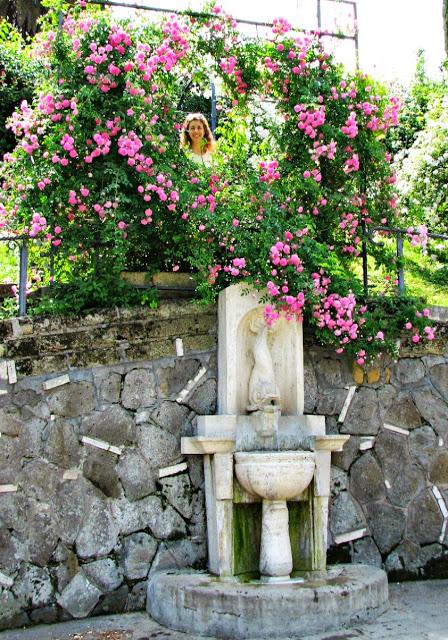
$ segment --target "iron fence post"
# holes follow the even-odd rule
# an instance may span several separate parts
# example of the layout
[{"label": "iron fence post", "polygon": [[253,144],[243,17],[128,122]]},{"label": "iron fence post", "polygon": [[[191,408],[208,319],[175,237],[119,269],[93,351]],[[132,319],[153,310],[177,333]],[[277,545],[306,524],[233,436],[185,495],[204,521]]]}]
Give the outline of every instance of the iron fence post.
[{"label": "iron fence post", "polygon": [[366,224],[364,219],[362,219],[361,222],[362,233],[363,237],[362,244],[362,257],[363,279],[363,283],[364,295],[366,299],[368,296],[368,258],[367,253],[366,230]]},{"label": "iron fence post", "polygon": [[403,239],[401,233],[398,232],[396,235],[396,252],[398,263],[398,284],[399,290],[401,295],[404,295],[405,291],[404,273],[403,262],[402,260],[403,256]]},{"label": "iron fence post", "polygon": [[212,80],[211,85],[211,128],[214,136],[217,124],[216,96],[216,90],[214,82]]},{"label": "iron fence post", "polygon": [[28,257],[28,252],[27,243],[26,239],[23,239],[20,246],[19,280],[19,316],[24,316],[26,313],[26,291],[27,279]]}]

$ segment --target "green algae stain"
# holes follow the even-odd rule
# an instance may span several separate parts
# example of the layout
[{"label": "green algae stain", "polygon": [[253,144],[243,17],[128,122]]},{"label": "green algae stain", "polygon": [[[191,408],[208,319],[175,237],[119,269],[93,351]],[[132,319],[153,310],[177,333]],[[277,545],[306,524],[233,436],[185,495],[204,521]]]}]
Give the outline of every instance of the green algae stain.
[{"label": "green algae stain", "polygon": [[261,503],[255,503],[241,504],[234,504],[233,513],[233,553],[234,575],[258,573],[259,567],[260,542],[261,538]]}]

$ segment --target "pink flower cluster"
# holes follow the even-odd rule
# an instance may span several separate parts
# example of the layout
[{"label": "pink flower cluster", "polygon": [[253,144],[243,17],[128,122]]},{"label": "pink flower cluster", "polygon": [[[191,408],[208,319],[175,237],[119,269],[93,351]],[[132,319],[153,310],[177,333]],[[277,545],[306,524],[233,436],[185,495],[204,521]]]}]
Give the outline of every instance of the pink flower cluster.
[{"label": "pink flower cluster", "polygon": [[[347,174],[353,172],[357,172],[359,169],[360,164],[359,163],[359,157],[357,153],[353,153],[353,155],[347,159],[345,163],[344,164],[343,171]],[[352,152],[351,148],[349,152]]]},{"label": "pink flower cluster", "polygon": [[262,170],[262,174],[260,177],[260,181],[265,182],[271,183],[276,180],[280,179],[280,172],[276,169],[278,169],[279,164],[278,160],[274,159],[274,160],[268,162],[262,161],[258,164]]},{"label": "pink flower cluster", "polygon": [[[236,276],[242,275],[246,276],[248,271],[244,271],[246,266],[246,262],[245,258],[234,258],[229,265],[224,266],[223,271],[229,273],[234,277],[238,277]],[[240,271],[243,270],[243,272]],[[210,273],[209,276],[210,279]]]},{"label": "pink flower cluster", "polygon": [[118,140],[118,154],[130,158],[134,158],[141,148],[142,148],[143,144],[139,137],[134,131],[130,131],[130,132],[121,136]]},{"label": "pink flower cluster", "polygon": [[273,23],[272,30],[275,35],[280,35],[288,33],[292,28],[292,25],[284,18],[280,17],[278,18],[274,18]]},{"label": "pink flower cluster", "polygon": [[294,105],[294,111],[299,114],[297,127],[305,133],[309,137],[312,139],[316,138],[317,134],[317,128],[321,126],[325,123],[325,106],[323,105],[316,110],[307,110],[304,104]]},{"label": "pink flower cluster", "polygon": [[[292,244],[288,241],[285,242],[279,241],[270,248],[270,261],[275,268],[270,272],[274,276],[278,275],[277,267],[284,268],[288,266],[293,266],[297,274],[300,273],[304,270],[303,264],[295,249],[297,249],[297,244]],[[285,232],[288,240],[292,239],[292,234],[289,232]],[[283,293],[287,293],[288,291],[282,289]]]},{"label": "pink flower cluster", "polygon": [[[409,321],[407,321],[404,328],[409,331],[412,331],[411,341],[415,344],[419,343],[423,337],[431,341],[435,339],[435,335],[436,329],[428,325],[423,328],[423,336],[419,332],[418,328]],[[416,317],[429,317],[430,314],[429,309],[425,308],[422,312],[416,310]]]},{"label": "pink flower cluster", "polygon": [[428,240],[429,238],[427,225],[421,224],[414,230],[411,226],[407,230],[407,236],[410,241],[412,246],[421,246],[423,251],[425,251],[427,246]]},{"label": "pink flower cluster", "polygon": [[346,121],[344,126],[341,127],[341,131],[351,139],[355,138],[358,134],[358,127],[356,113],[352,111]]},{"label": "pink flower cluster", "polygon": [[323,135],[319,133],[319,140],[313,143],[313,149],[311,153],[311,157],[315,162],[321,157],[325,157],[330,160],[334,160],[337,148],[337,141],[331,140],[327,145],[323,141]]},{"label": "pink flower cluster", "polygon": [[236,65],[237,61],[236,57],[232,56],[231,56],[227,58],[221,58],[219,65],[223,72],[227,74],[227,75],[231,75],[233,72]]},{"label": "pink flower cluster", "polygon": [[37,236],[40,232],[46,230],[47,222],[45,217],[38,213],[34,213],[31,220],[31,224],[28,231],[28,235],[31,237]]},{"label": "pink flower cluster", "polygon": [[319,328],[329,328],[339,340],[341,347],[349,342],[358,339],[359,326],[362,322],[362,318],[357,322],[355,318],[359,311],[354,293],[350,293],[346,296],[341,296],[336,293],[330,293],[321,299],[320,305],[315,305],[313,315]]}]

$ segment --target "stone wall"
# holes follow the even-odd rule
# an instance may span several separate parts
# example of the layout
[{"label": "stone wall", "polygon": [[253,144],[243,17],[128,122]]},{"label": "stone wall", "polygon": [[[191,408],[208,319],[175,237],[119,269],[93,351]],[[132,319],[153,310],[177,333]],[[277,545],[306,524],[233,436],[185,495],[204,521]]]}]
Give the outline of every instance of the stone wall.
[{"label": "stone wall", "polygon": [[[216,309],[200,308],[190,302],[164,303],[156,310],[128,310],[90,316],[80,321],[16,319],[0,324],[0,628],[61,619],[144,608],[147,576],[160,568],[206,565],[205,517],[201,460],[180,456],[180,435],[193,435],[196,415],[214,413],[216,397]],[[315,346],[311,335],[305,336],[306,412],[327,415],[327,431],[352,434],[344,452],[334,456],[329,558],[382,565],[396,578],[448,575],[448,448],[448,351],[441,338],[431,354],[412,352],[393,362],[385,358],[365,375],[331,352]]]},{"label": "stone wall", "polygon": [[404,350],[397,362],[383,357],[366,374],[358,367],[349,366],[346,360],[310,343],[306,351],[305,367],[306,387],[305,413],[326,414],[327,433],[343,433],[352,435],[342,453],[333,454],[329,545],[328,561],[351,561],[383,566],[393,580],[448,577],[448,353],[445,329],[441,326],[439,343],[431,347],[432,352]]},{"label": "stone wall", "polygon": [[180,454],[180,435],[192,435],[195,415],[214,413],[216,398],[216,310],[199,309],[190,303],[164,304],[156,311],[117,312],[89,317],[82,322],[16,320],[3,323],[3,361],[0,368],[0,628],[106,613],[145,609],[147,574],[165,567],[204,566],[206,553],[202,460],[195,456],[186,461]]}]

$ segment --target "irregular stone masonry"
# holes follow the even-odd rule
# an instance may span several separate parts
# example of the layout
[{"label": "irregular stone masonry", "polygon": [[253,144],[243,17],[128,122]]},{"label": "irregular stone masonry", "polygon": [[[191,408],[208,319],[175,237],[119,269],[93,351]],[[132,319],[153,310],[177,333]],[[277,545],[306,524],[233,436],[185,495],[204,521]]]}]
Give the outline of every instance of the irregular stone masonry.
[{"label": "irregular stone masonry", "polygon": [[[180,456],[180,436],[195,434],[195,415],[214,413],[216,400],[216,310],[183,301],[162,303],[158,310],[114,310],[79,319],[14,319],[0,323],[0,623],[0,628],[106,613],[144,609],[147,579],[154,571],[186,566],[205,567],[206,558],[206,526],[201,461],[194,456]],[[383,565],[393,579],[448,576],[448,352],[446,339],[440,339],[432,353],[404,351],[397,363],[383,357],[368,373],[351,366],[346,359],[315,345],[312,334],[305,334],[305,413],[326,414],[327,432],[352,434],[342,453],[334,454],[328,559]]]}]

